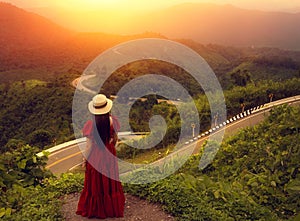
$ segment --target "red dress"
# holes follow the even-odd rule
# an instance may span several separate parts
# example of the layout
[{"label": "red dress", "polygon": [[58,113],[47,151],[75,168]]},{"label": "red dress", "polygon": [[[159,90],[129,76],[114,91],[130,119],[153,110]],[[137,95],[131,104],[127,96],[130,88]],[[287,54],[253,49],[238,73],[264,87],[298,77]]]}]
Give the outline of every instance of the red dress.
[{"label": "red dress", "polygon": [[[92,140],[92,146],[86,165],[84,185],[78,204],[76,214],[79,215],[90,218],[94,217],[103,219],[109,217],[123,217],[124,211],[125,198],[122,186],[119,180],[118,162],[117,162],[115,146],[114,143],[106,144],[106,148],[99,148],[93,139],[92,135],[93,133],[93,125],[92,121],[87,121],[83,129],[83,135]],[[111,129],[120,127],[116,119],[113,119],[114,127],[111,126]]]}]

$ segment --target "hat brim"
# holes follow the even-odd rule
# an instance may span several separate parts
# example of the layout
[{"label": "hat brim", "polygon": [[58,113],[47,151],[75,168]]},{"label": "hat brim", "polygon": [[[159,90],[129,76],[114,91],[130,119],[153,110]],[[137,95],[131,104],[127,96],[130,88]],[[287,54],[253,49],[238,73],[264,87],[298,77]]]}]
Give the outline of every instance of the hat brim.
[{"label": "hat brim", "polygon": [[88,108],[90,112],[91,113],[95,115],[99,115],[108,113],[111,110],[112,106],[112,100],[108,99],[107,98],[107,103],[104,107],[100,108],[95,108],[93,105],[93,101],[90,101],[88,105]]}]

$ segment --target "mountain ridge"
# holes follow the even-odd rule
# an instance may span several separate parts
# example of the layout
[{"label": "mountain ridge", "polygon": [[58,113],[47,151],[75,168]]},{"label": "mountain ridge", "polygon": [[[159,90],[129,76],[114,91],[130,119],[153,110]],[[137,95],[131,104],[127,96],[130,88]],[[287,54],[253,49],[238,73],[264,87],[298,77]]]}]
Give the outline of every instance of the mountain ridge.
[{"label": "mountain ridge", "polygon": [[[106,26],[101,26],[102,30],[97,32],[105,33],[129,35],[148,32],[158,33],[172,39],[190,39],[205,44],[217,44],[226,46],[247,47],[277,47],[282,49],[295,50],[300,50],[300,29],[294,28],[299,26],[300,22],[300,13],[295,13],[272,11],[274,12],[260,10],[239,8],[229,4],[219,5],[208,3],[185,3],[155,11],[151,13],[136,17],[132,17],[130,21],[109,17],[107,13],[104,15],[99,15],[99,22],[104,21],[109,24],[109,21],[118,21],[117,24],[112,22],[108,31],[113,28],[118,29],[118,33],[107,32]],[[57,16],[56,22],[60,27],[62,23],[57,23],[57,20],[64,18],[58,16],[68,16],[61,12]],[[0,22],[3,22],[3,12],[0,16]],[[80,17],[81,20],[88,22],[85,17]],[[45,21],[46,17],[41,16],[41,10],[39,14]],[[80,31],[81,32],[94,32],[96,31]],[[79,31],[72,32],[78,33]]]},{"label": "mountain ridge", "polygon": [[[247,9],[234,6],[230,4],[221,5],[210,3],[183,3],[180,4],[146,13],[143,15],[132,15],[118,18],[115,13],[99,13],[91,21],[91,16],[83,16],[80,13],[80,19],[73,17],[76,15],[66,11],[60,11],[56,14],[50,10],[36,10],[39,14],[43,14],[49,18],[55,18],[55,21],[64,26],[71,25],[74,30],[82,28],[86,31],[100,32],[116,34],[123,34],[128,35],[147,32],[147,31],[159,33],[170,38],[181,38],[190,39],[205,44],[221,44],[221,45],[242,47],[246,46],[263,47],[278,47],[282,49],[296,50],[300,50],[300,45],[298,39],[300,39],[300,29],[294,28],[299,26],[300,20],[300,13],[281,11],[270,11],[255,9]],[[98,19],[98,26],[93,26],[95,19]],[[69,22],[61,22],[67,18]],[[71,15],[74,19],[70,20]],[[71,24],[72,20],[75,25]]]},{"label": "mountain ridge", "polygon": [[[295,29],[300,23],[300,13],[274,12],[268,12],[256,10],[245,9],[241,9],[231,5],[226,5],[222,6],[210,4],[205,4],[188,3],[166,9],[152,15],[150,20],[144,25],[152,31],[156,31],[171,38],[190,38],[198,42],[206,44],[211,43],[232,46],[279,47],[283,49],[300,49],[300,29]],[[174,30],[174,23],[176,27]]]},{"label": "mountain ridge", "polygon": [[0,25],[1,29],[0,36],[0,45],[2,49],[9,48],[10,50],[13,48],[15,49],[40,47],[40,43],[41,44],[51,45],[59,43],[64,40],[68,39],[73,33],[71,30],[66,29],[44,17],[17,7],[9,3],[0,2]]},{"label": "mountain ridge", "polygon": [[[99,32],[77,32],[68,30],[42,17],[11,5],[0,3],[0,12],[5,10],[7,14],[5,19],[4,13],[0,14],[0,28],[7,27],[0,34],[0,82],[9,82],[22,79],[29,79],[33,78],[37,79],[44,80],[70,72],[81,73],[92,60],[104,51],[118,44],[135,39],[148,38],[159,38],[172,40],[189,47],[205,59],[219,77],[231,72],[235,68],[246,62],[252,63],[256,60],[263,62],[269,63],[267,58],[279,56],[273,66],[286,61],[288,57],[290,59],[293,67],[295,62],[300,65],[300,51],[283,50],[278,48],[264,47],[235,47],[218,44],[203,44],[203,42],[189,38],[174,38],[155,32],[140,32],[143,34],[129,35],[108,34]],[[279,73],[279,78],[283,78],[281,73],[288,71],[293,75],[297,74],[295,69],[287,70],[284,66]],[[254,65],[246,66],[253,69]]]}]

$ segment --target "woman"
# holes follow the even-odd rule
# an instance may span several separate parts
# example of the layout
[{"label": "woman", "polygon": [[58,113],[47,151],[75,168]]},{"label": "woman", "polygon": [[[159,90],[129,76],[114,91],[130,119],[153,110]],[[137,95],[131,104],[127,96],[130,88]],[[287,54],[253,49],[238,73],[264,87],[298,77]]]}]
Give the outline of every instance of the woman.
[{"label": "woman", "polygon": [[112,107],[112,101],[102,94],[95,95],[90,103],[89,101],[88,108],[93,117],[93,119],[86,122],[83,129],[83,135],[87,137],[86,162],[86,166],[84,186],[78,204],[76,214],[90,218],[95,217],[103,219],[109,217],[123,217],[125,199],[122,186],[119,181],[118,167],[116,155],[115,144],[117,139],[115,130],[119,129],[119,125],[116,119],[112,117],[109,113]]}]

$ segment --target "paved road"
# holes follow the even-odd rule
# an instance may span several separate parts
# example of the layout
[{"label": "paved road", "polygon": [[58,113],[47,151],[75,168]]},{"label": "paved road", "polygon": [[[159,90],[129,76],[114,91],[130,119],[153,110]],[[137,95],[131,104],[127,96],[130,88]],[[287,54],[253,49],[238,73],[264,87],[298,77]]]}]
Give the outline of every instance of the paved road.
[{"label": "paved road", "polygon": [[[53,173],[58,175],[69,170],[71,170],[75,167],[81,164],[83,157],[80,148],[84,148],[85,142],[81,140],[80,144],[75,144],[69,145],[65,148],[52,152],[49,157],[47,168],[51,170]],[[225,136],[227,136],[235,133],[241,129],[250,126],[257,124],[263,120],[268,114],[272,106],[274,106],[286,103],[294,105],[299,105],[300,101],[300,96],[296,96],[298,97],[289,98],[273,102],[265,105],[262,109],[254,111],[251,115],[238,119],[228,124],[215,132],[215,133],[219,133],[223,130],[225,130]],[[180,149],[181,154],[186,150],[192,147],[197,143],[194,153],[197,153],[205,140],[207,140],[208,136],[205,136],[190,144],[187,144],[185,147]],[[160,163],[158,161],[154,163]]]},{"label": "paved road", "polygon": [[[82,82],[86,80],[88,80],[89,77],[94,77],[92,76],[86,75],[88,76],[82,76],[78,78],[77,78],[71,82],[71,85],[78,90],[90,92],[89,93],[95,94],[95,92],[86,88],[83,84]],[[169,104],[179,105],[182,101],[176,100],[175,100],[157,99],[157,102],[160,103],[165,102]],[[138,100],[142,101],[146,101],[148,99],[146,98],[137,98],[131,97],[129,98],[130,102],[132,102]],[[110,95],[110,98],[115,99],[118,97],[114,95]]]},{"label": "paved road", "polygon": [[50,169],[54,174],[60,174],[67,171],[71,169],[82,162],[83,157],[81,152],[77,144],[76,144],[69,146],[69,147],[56,152],[52,153],[49,157],[48,163],[46,168]]}]

